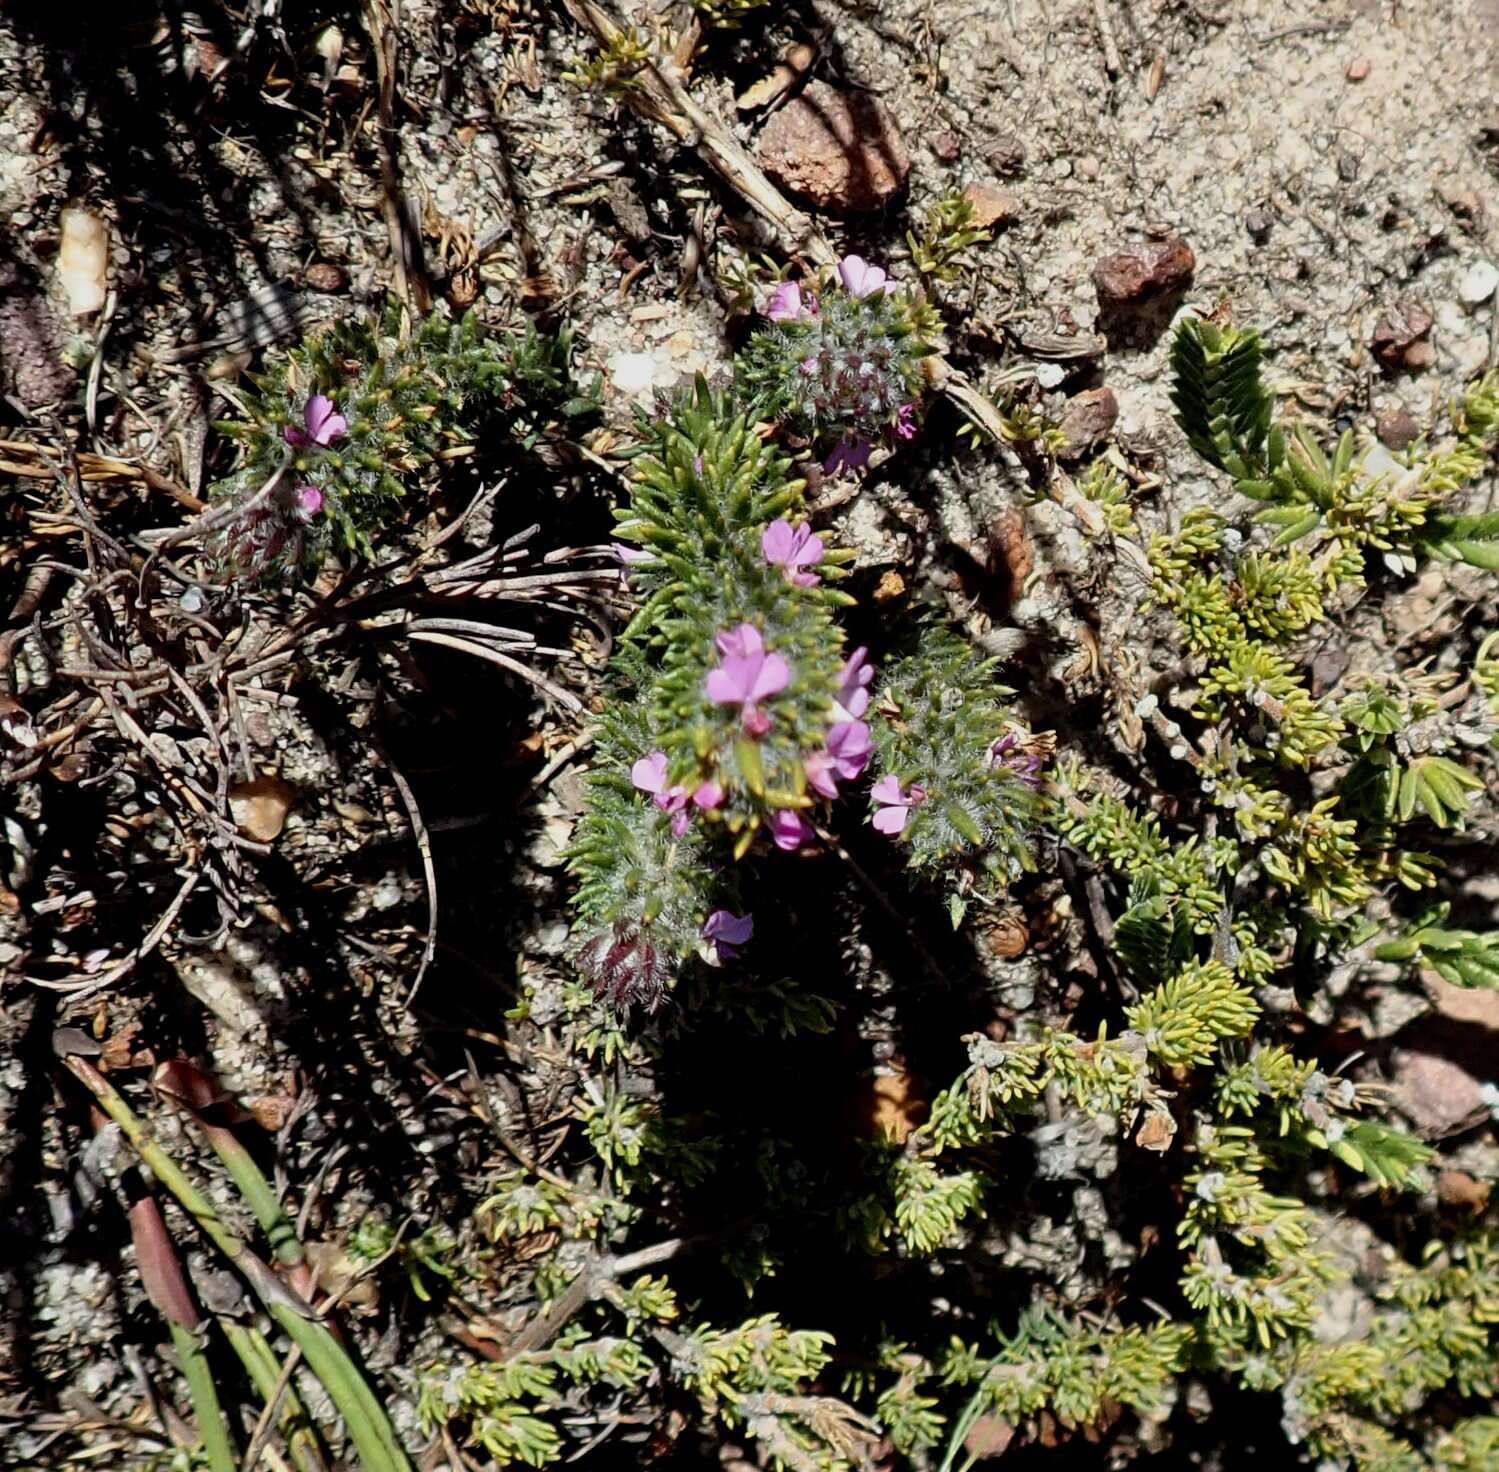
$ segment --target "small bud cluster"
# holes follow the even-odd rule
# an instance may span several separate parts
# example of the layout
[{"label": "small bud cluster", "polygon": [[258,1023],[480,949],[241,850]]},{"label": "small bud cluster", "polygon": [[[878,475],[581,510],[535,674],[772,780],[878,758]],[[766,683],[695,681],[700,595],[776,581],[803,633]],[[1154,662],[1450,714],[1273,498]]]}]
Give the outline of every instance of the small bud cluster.
[{"label": "small bud cluster", "polygon": [[753,398],[757,409],[821,443],[835,441],[824,467],[830,473],[863,468],[876,442],[914,437],[925,380],[924,361],[934,351],[928,340],[934,319],[914,291],[901,289],[883,269],[850,254],[834,272],[809,289],[790,281],[780,283],[764,310],[773,326],[754,335],[735,368],[739,385]]}]

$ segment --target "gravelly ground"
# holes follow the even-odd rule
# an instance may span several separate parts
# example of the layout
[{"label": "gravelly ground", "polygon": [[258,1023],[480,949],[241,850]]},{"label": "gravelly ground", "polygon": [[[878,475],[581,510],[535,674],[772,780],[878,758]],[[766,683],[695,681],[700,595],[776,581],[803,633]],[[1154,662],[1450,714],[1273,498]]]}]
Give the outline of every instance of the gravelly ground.
[{"label": "gravelly ground", "polygon": [[[948,302],[953,348],[978,378],[1029,364],[1047,409],[1099,382],[1119,397],[1118,439],[1167,486],[1141,513],[1153,528],[1206,486],[1171,421],[1164,371],[1169,315],[1098,325],[1091,264],[1127,240],[1171,229],[1190,240],[1198,270],[1182,306],[1230,298],[1236,319],[1263,329],[1277,387],[1321,421],[1362,426],[1397,404],[1426,424],[1446,391],[1495,357],[1495,298],[1471,299],[1499,252],[1499,0],[1216,0],[888,0],[883,5],[787,5],[708,54],[693,85],[748,140],[755,124],[732,103],[792,35],[816,38],[818,77],[878,94],[897,119],[915,161],[906,206],[881,217],[825,222],[833,236],[901,268],[903,232],[956,183],[998,183],[1020,209]],[[577,728],[498,683],[470,692],[451,670],[439,679],[435,744],[420,701],[393,711],[387,732],[422,797],[446,911],[443,948],[416,1013],[402,1007],[425,925],[424,882],[387,764],[357,735],[370,692],[355,665],[321,668],[329,706],[267,704],[255,745],[300,795],[277,858],[229,943],[211,952],[182,933],[118,990],[81,1008],[19,980],[73,945],[34,903],[54,876],[26,872],[16,853],[47,828],[41,792],[1,789],[16,906],[0,918],[0,965],[13,968],[0,1035],[16,1051],[0,1063],[1,1170],[0,1347],[0,1414],[14,1410],[19,1465],[51,1465],[38,1415],[97,1407],[123,1416],[141,1399],[132,1363],[145,1311],[115,1223],[89,1217],[123,1164],[106,1134],[78,1155],[79,1120],[54,1109],[45,1038],[63,1022],[200,1052],[238,1094],[275,1097],[316,1078],[317,1104],[284,1139],[287,1176],[328,1169],[313,1226],[330,1240],[368,1211],[455,1211],[482,1194],[486,1151],[431,1091],[462,1074],[475,1031],[496,1033],[518,973],[558,975],[564,924],[557,860],[580,796],[572,768],[535,793],[528,780]],[[234,22],[139,6],[88,23],[27,3],[0,20],[0,292],[5,435],[30,440],[48,432],[35,374],[63,393],[63,420],[100,454],[141,455],[197,493],[233,453],[211,429],[254,351],[226,308],[275,282],[298,291],[307,321],[378,305],[392,283],[388,226],[381,213],[372,57],[356,11],[319,6],[320,24],[267,12],[241,51]],[[576,31],[550,13],[477,3],[403,7],[398,149],[407,200],[438,289],[500,323],[540,309],[577,332],[582,368],[602,376],[606,422],[622,429],[634,404],[728,361],[722,302],[683,263],[688,228],[700,214],[711,266],[756,239],[746,212],[658,134],[560,79],[581,50]],[[1045,725],[1074,697],[1100,715],[1095,748],[1126,742],[1116,716],[1181,656],[1135,613],[1136,590],[1048,503],[1016,518],[1024,487],[1015,468],[955,446],[956,420],[939,414],[920,451],[880,471],[833,523],[862,554],[862,587],[894,568],[913,586],[937,584],[977,636],[1018,626],[1025,701]],[[1342,654],[1355,667],[1437,653],[1452,633],[1494,621],[1493,593],[1447,568],[1385,604],[1381,621],[1353,613]],[[60,209],[81,199],[110,223],[112,299],[101,320],[70,321],[52,281]],[[1399,299],[1421,301],[1435,316],[1429,368],[1389,375],[1368,348],[1376,318]],[[1101,326],[1109,349],[1070,372],[1015,348],[1024,333]],[[441,1342],[430,1324],[413,1340],[368,1345],[374,1365],[418,1361]],[[99,344],[94,382],[57,367],[78,332]],[[1005,972],[1010,1002],[1023,1005],[1044,982],[1026,963]],[[176,507],[141,492],[134,522],[173,526]],[[327,1161],[352,1119],[370,1127],[342,1166]],[[1055,1264],[1071,1247],[1032,1241],[1001,1250]],[[592,536],[600,523],[596,486],[576,504]],[[501,1112],[524,1104],[481,1065]],[[1098,675],[1068,675],[1095,639]],[[21,663],[21,696],[47,679]],[[861,1067],[886,1056],[866,1035]],[[994,597],[997,568],[1019,585]],[[337,1012],[336,1048],[319,1023]],[[596,659],[573,672],[586,691]],[[531,1021],[548,1033],[544,996]]]}]

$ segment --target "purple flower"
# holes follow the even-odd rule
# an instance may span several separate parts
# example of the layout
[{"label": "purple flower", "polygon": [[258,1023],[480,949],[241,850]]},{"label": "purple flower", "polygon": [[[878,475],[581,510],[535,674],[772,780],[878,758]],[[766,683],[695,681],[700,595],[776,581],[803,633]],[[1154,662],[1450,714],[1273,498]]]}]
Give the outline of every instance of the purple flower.
[{"label": "purple flower", "polygon": [[911,808],[925,800],[925,789],[914,783],[908,792],[903,792],[897,778],[892,774],[888,774],[873,785],[872,796],[881,806],[872,818],[873,826],[879,831],[893,837],[902,833]]},{"label": "purple flower", "polygon": [[862,437],[852,436],[840,440],[823,464],[825,473],[832,476],[861,469],[868,463],[873,445]]},{"label": "purple flower", "polygon": [[765,309],[765,315],[773,322],[809,320],[816,315],[816,301],[811,295],[804,296],[800,286],[796,282],[782,281],[776,288]]},{"label": "purple flower", "polygon": [[813,573],[799,570],[805,567],[814,567],[822,561],[824,546],[822,539],[812,534],[810,527],[804,524],[794,527],[781,517],[766,527],[762,534],[762,551],[768,565],[782,567],[789,582],[798,587],[811,587],[820,584],[820,577]]},{"label": "purple flower", "polygon": [[1032,788],[1039,788],[1041,781],[1040,774],[1045,762],[1040,755],[1027,752],[1020,748],[1019,739],[1014,732],[1005,734],[990,746],[988,756],[988,765],[992,768],[1004,768],[1009,770],[1025,785]]},{"label": "purple flower", "polygon": [[714,779],[700,783],[691,796],[693,805],[702,810],[716,809],[722,804],[725,794],[723,786]]},{"label": "purple flower", "polygon": [[839,685],[834,698],[835,713],[840,714],[844,720],[853,721],[865,715],[870,702],[869,686],[874,678],[874,668],[867,658],[867,647],[859,646],[849,657],[840,671]]},{"label": "purple flower", "polygon": [[296,447],[316,446],[326,448],[347,434],[347,422],[344,416],[336,411],[333,401],[325,395],[315,394],[308,399],[304,409],[304,427],[288,425],[283,428],[283,436],[286,442]]},{"label": "purple flower", "polygon": [[913,404],[909,403],[900,406],[897,411],[894,429],[895,434],[901,438],[909,440],[914,438],[916,434],[916,427]]},{"label": "purple flower", "polygon": [[702,926],[701,934],[705,942],[711,964],[719,964],[736,959],[740,948],[752,938],[754,927],[752,915],[736,915],[723,908],[712,912]]},{"label": "purple flower", "polygon": [[297,487],[295,491],[295,516],[304,523],[312,521],[324,507],[324,497],[322,491],[316,486],[304,484]]},{"label": "purple flower", "polygon": [[689,800],[688,788],[679,784],[668,787],[666,782],[667,756],[662,750],[636,760],[631,769],[631,781],[638,790],[650,794],[655,805],[663,811],[673,815],[671,826],[675,835],[681,838],[690,824],[690,815],[685,810]]},{"label": "purple flower", "polygon": [[838,723],[830,728],[825,748],[808,756],[803,763],[809,783],[819,794],[835,800],[838,795],[837,781],[854,781],[863,771],[867,764],[872,747],[870,727],[862,721],[852,720]]},{"label": "purple flower", "polygon": [[846,291],[856,298],[865,298],[881,291],[888,296],[897,290],[895,283],[889,279],[885,270],[866,261],[862,257],[850,254],[844,257],[840,262],[837,269],[839,277]]},{"label": "purple flower", "polygon": [[759,630],[747,622],[734,629],[720,632],[716,637],[716,644],[723,657],[720,664],[707,673],[706,694],[716,704],[742,706],[745,729],[751,736],[762,736],[769,728],[769,718],[758,707],[758,703],[780,692],[789,683],[789,668],[784,657],[777,653],[766,653]]},{"label": "purple flower", "polygon": [[800,361],[799,370],[805,375],[810,377],[817,372],[819,365],[818,357],[810,356]]},{"label": "purple flower", "polygon": [[769,827],[775,846],[785,851],[794,851],[815,836],[814,828],[801,813],[787,809],[778,809],[772,814]]}]

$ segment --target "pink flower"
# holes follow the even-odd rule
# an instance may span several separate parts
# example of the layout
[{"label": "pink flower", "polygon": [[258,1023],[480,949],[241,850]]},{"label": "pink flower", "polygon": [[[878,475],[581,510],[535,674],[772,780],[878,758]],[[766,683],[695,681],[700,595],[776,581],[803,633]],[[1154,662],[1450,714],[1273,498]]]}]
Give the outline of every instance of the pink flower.
[{"label": "pink flower", "polygon": [[840,671],[839,686],[834,698],[835,713],[840,714],[844,720],[853,721],[864,715],[870,703],[869,687],[874,677],[874,668],[867,658],[867,647],[859,646],[849,657]]},{"label": "pink flower", "polygon": [[299,520],[305,523],[313,520],[323,508],[324,498],[322,491],[316,486],[303,484],[295,489],[295,514]]},{"label": "pink flower", "polygon": [[888,774],[873,785],[872,796],[881,806],[872,819],[873,827],[893,838],[903,832],[911,808],[925,800],[926,791],[914,783],[908,792],[903,792],[896,776]]},{"label": "pink flower", "polygon": [[715,965],[736,959],[740,948],[752,938],[754,928],[752,915],[736,915],[723,908],[712,912],[702,926],[701,934],[706,944],[710,962]]},{"label": "pink flower", "polygon": [[871,442],[856,436],[841,439],[823,464],[825,473],[832,476],[861,469],[868,463],[872,449]]},{"label": "pink flower", "polygon": [[674,834],[680,838],[690,825],[691,817],[685,810],[689,800],[688,788],[679,784],[668,787],[666,782],[667,758],[663,750],[636,760],[631,769],[632,783],[637,789],[650,794],[655,805],[663,811],[673,815],[671,825]]},{"label": "pink flower", "polygon": [[841,260],[837,269],[839,277],[846,291],[856,298],[864,298],[882,292],[887,295],[894,293],[897,288],[895,283],[889,279],[885,270],[866,261],[862,257],[850,254]]},{"label": "pink flower", "polygon": [[816,356],[810,356],[800,361],[799,368],[803,375],[810,376],[816,373],[820,362]]},{"label": "pink flower", "polygon": [[725,795],[723,787],[716,780],[709,780],[700,784],[692,794],[692,804],[702,810],[715,809],[721,805]]},{"label": "pink flower", "polygon": [[765,315],[773,322],[809,320],[816,315],[816,302],[810,295],[804,296],[800,286],[796,282],[782,281],[776,288],[765,309]]},{"label": "pink flower", "polygon": [[720,632],[716,637],[716,644],[723,657],[721,663],[706,675],[706,694],[716,704],[742,706],[746,733],[754,736],[764,735],[769,728],[769,717],[757,707],[760,702],[780,692],[789,683],[789,668],[784,657],[777,653],[766,653],[759,630],[747,622],[734,629]]},{"label": "pink flower", "polygon": [[333,401],[325,395],[317,394],[309,398],[304,409],[304,427],[288,425],[282,431],[286,442],[297,447],[315,446],[326,448],[347,434],[347,422],[344,416],[336,411]]},{"label": "pink flower", "polygon": [[1028,787],[1039,788],[1044,760],[1040,755],[1026,752],[1019,747],[1019,739],[1015,733],[1009,731],[989,747],[988,764],[991,768],[1004,768],[1014,773],[1018,780]]},{"label": "pink flower", "polygon": [[808,756],[803,763],[809,783],[819,794],[835,800],[838,795],[837,782],[856,780],[867,764],[872,747],[870,727],[862,721],[854,720],[836,723],[829,731],[825,748]]},{"label": "pink flower", "polygon": [[785,851],[794,851],[815,836],[814,827],[798,812],[787,809],[778,809],[772,815],[769,826],[775,846]]},{"label": "pink flower", "polygon": [[799,570],[805,567],[814,567],[822,561],[824,546],[822,539],[812,534],[810,527],[804,524],[794,527],[781,517],[766,527],[762,534],[762,551],[768,565],[783,567],[787,580],[796,586],[811,587],[820,584],[820,577],[813,573]]},{"label": "pink flower", "polygon": [[897,411],[894,432],[898,437],[909,440],[915,438],[916,428],[913,405],[908,403],[900,406]]},{"label": "pink flower", "polygon": [[610,553],[621,566],[619,582],[622,588],[629,588],[629,570],[632,566],[654,562],[656,556],[648,549],[638,549],[619,542],[610,542]]}]

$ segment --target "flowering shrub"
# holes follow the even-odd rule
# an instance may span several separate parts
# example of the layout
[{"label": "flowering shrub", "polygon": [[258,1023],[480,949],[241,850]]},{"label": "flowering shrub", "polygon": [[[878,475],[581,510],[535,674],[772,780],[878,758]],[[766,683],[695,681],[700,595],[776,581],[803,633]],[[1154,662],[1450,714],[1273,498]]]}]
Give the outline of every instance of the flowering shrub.
[{"label": "flowering shrub", "polygon": [[590,412],[593,402],[574,387],[569,372],[570,340],[539,335],[488,337],[472,314],[455,323],[438,313],[414,327],[393,307],[381,321],[347,321],[310,338],[267,372],[247,399],[252,421],[218,426],[245,444],[239,469],[209,489],[215,512],[211,550],[225,577],[250,585],[309,573],[330,553],[370,554],[372,538],[394,517],[410,480],[444,455],[464,449],[487,427],[498,427],[526,444],[555,419]]},{"label": "flowering shrub", "polygon": [[914,290],[901,287],[881,268],[851,254],[808,288],[790,280],[779,284],[764,311],[772,326],[755,333],[736,363],[736,386],[753,403],[756,413],[781,420],[824,447],[832,443],[824,468],[831,474],[863,467],[877,442],[914,437],[926,382],[925,359],[934,352],[935,316]]}]

